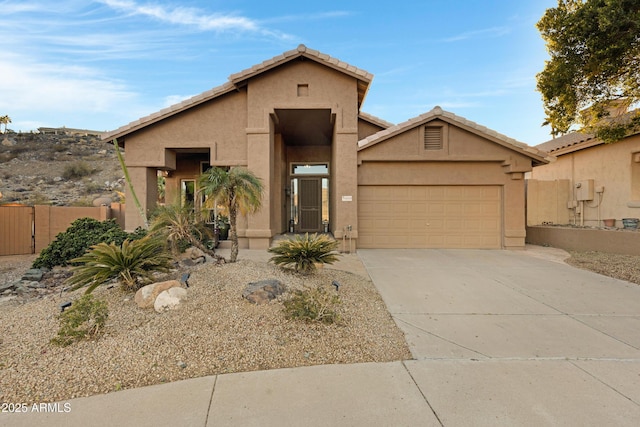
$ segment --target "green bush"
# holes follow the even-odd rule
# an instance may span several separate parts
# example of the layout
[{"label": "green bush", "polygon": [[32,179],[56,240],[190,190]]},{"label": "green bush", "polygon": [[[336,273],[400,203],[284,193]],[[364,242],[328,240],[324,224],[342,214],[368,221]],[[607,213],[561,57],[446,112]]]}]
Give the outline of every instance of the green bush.
[{"label": "green bush", "polygon": [[284,240],[280,242],[272,248],[267,251],[276,255],[270,257],[270,261],[277,265],[287,267],[292,267],[298,272],[305,273],[313,273],[316,269],[316,264],[331,264],[338,260],[338,254],[334,252],[338,246],[338,242],[328,236],[315,234],[309,235],[307,232],[304,236],[300,235],[296,235],[293,239]]},{"label": "green bush", "polygon": [[87,162],[81,161],[77,161],[70,164],[65,167],[63,172],[62,177],[66,179],[76,179],[84,177],[92,174],[95,172]]},{"label": "green bush", "polygon": [[131,235],[122,230],[115,220],[99,221],[92,218],[82,218],[74,221],[67,230],[57,235],[47,248],[43,249],[33,264],[33,268],[64,266],[68,265],[72,259],[79,257],[91,246],[102,242],[120,245],[126,238],[137,239],[144,231],[138,230]]},{"label": "green bush", "polygon": [[165,241],[157,237],[148,236],[138,240],[126,240],[119,246],[113,244],[100,243],[94,246],[82,256],[72,261],[81,264],[73,268],[73,276],[66,281],[74,290],[83,287],[87,287],[86,294],[90,293],[98,286],[116,277],[125,291],[134,291],[152,281],[154,272],[165,272],[171,269],[172,258],[168,252]]},{"label": "green bush", "polygon": [[339,295],[326,291],[323,287],[319,286],[316,288],[308,288],[304,290],[296,290],[291,298],[283,303],[286,317],[292,319],[297,319],[309,321],[316,321],[327,324],[335,323],[339,321],[339,316],[335,307],[341,303]]},{"label": "green bush", "polygon": [[50,343],[61,346],[67,346],[81,339],[97,336],[104,328],[108,315],[108,308],[105,301],[94,299],[92,295],[86,294],[74,302],[69,308],[59,315],[60,327],[57,336],[52,339]]}]

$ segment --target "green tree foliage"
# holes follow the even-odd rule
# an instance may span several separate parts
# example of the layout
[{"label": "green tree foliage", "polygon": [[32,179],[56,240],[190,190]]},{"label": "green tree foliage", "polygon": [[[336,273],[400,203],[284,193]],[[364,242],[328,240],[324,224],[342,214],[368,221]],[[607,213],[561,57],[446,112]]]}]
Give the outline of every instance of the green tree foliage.
[{"label": "green tree foliage", "polygon": [[69,264],[71,260],[80,256],[91,246],[102,242],[120,244],[126,239],[135,239],[143,237],[145,233],[143,230],[137,230],[132,234],[124,232],[114,219],[103,221],[99,221],[92,218],[81,218],[74,221],[66,231],[58,234],[55,238],[39,255],[35,260],[33,264],[34,269],[43,267],[52,268],[55,266],[65,266]]},{"label": "green tree foliage", "polygon": [[262,202],[263,185],[260,179],[248,169],[241,167],[234,167],[227,171],[222,168],[214,167],[209,169],[200,176],[198,182],[200,191],[211,199],[227,206],[229,214],[229,238],[232,243],[230,262],[236,262],[238,253],[237,218],[238,212],[244,213],[255,212],[260,209]]},{"label": "green tree foliage", "polygon": [[90,250],[80,257],[73,260],[74,263],[81,264],[73,268],[73,276],[66,281],[74,290],[83,287],[87,287],[85,293],[89,294],[98,286],[112,279],[117,279],[125,291],[134,291],[153,280],[153,273],[170,271],[172,258],[167,251],[164,240],[154,236],[148,236],[138,240],[125,240],[121,245],[102,243],[92,246]]},{"label": "green tree foliage", "polygon": [[[631,106],[640,101],[640,2],[636,0],[559,0],[556,8],[547,9],[537,26],[547,46],[551,59],[547,61],[544,70],[537,75],[537,90],[541,92],[547,117],[545,124],[551,125],[553,135],[568,133],[574,125],[581,126],[583,131],[594,134],[607,142],[612,142],[640,129],[640,113],[618,115],[611,113],[612,107]],[[590,114],[580,114],[589,108]]]},{"label": "green tree foliage", "polygon": [[338,255],[335,251],[339,244],[333,239],[325,235],[311,234],[310,236],[307,232],[304,236],[300,235],[296,235],[291,239],[282,240],[275,246],[267,250],[275,255],[270,258],[270,261],[277,265],[287,267],[293,267],[295,271],[306,274],[315,272],[316,268],[316,264],[332,264],[338,260]]}]

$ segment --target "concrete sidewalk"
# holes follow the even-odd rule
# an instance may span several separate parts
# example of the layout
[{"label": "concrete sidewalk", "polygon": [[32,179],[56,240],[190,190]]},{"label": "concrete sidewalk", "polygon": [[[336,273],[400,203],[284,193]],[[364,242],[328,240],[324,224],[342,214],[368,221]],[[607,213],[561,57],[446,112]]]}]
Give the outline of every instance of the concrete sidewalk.
[{"label": "concrete sidewalk", "polygon": [[[0,425],[17,426],[374,426],[450,426],[595,425],[640,426],[640,287],[570,267],[562,263],[563,251],[531,247],[524,251],[422,250],[363,250],[344,258],[342,266],[370,275],[398,325],[403,329],[415,360],[400,362],[321,366],[219,375],[72,400],[47,409],[69,412],[51,413],[0,414]],[[268,255],[260,251],[240,251],[241,257],[260,259]]]}]

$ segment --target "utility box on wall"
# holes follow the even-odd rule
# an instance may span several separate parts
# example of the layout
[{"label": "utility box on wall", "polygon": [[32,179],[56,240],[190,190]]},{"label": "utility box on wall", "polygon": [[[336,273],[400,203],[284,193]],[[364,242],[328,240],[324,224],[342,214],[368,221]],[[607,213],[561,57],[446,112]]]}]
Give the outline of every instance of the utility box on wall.
[{"label": "utility box on wall", "polygon": [[576,200],[581,201],[589,201],[594,199],[594,181],[595,180],[591,179],[576,182],[575,186],[576,190]]}]

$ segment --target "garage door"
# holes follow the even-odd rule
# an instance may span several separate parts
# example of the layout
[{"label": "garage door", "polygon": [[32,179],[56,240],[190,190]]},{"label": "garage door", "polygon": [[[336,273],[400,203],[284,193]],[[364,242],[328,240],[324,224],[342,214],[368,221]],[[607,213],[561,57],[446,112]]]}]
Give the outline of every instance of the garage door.
[{"label": "garage door", "polygon": [[362,248],[501,248],[501,186],[360,186],[358,192],[358,246]]}]

